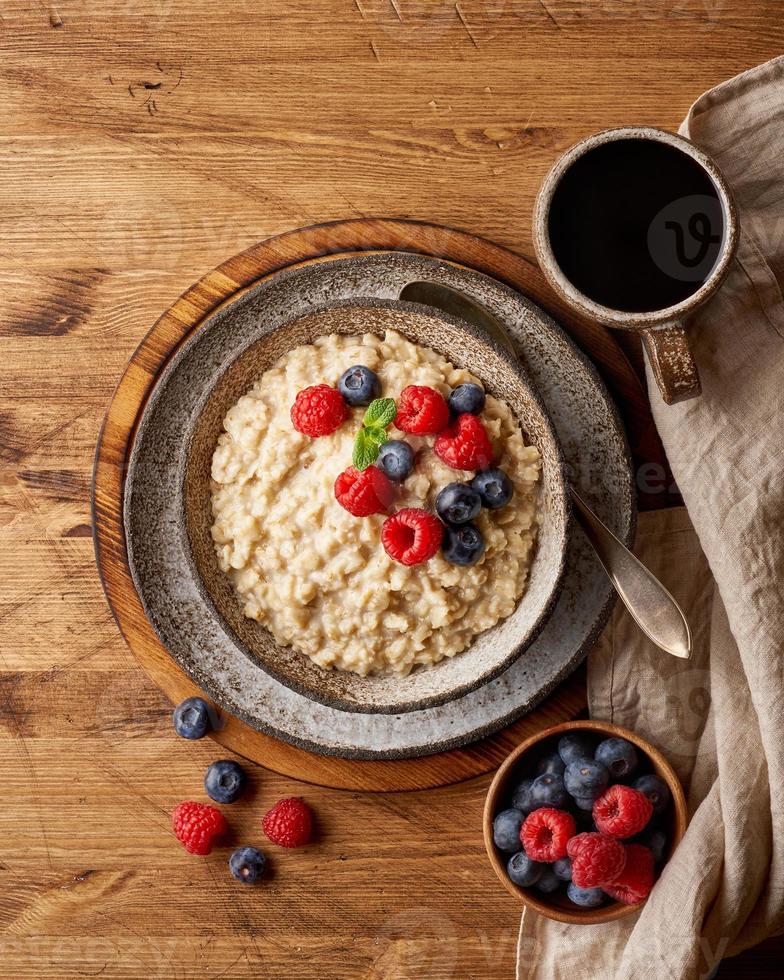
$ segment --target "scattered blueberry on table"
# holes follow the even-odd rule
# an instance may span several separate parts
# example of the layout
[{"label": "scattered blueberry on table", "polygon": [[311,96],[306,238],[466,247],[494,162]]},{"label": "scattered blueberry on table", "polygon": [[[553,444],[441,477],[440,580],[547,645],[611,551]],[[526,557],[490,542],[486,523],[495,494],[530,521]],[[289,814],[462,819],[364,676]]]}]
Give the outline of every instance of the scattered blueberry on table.
[{"label": "scattered blueberry on table", "polygon": [[[210,854],[214,845],[227,835],[229,826],[223,813],[213,805],[187,800],[175,807],[172,813],[172,832],[189,854],[205,856]],[[298,847],[310,842],[313,825],[312,811],[302,799],[293,797],[279,800],[265,815],[262,821],[262,830],[271,842],[287,848]],[[234,760],[222,759],[209,764],[204,777],[204,790],[211,799],[220,804],[233,804],[242,794],[247,784],[247,776],[242,766]],[[212,727],[213,709],[203,698],[191,697],[176,706],[173,713],[174,726],[178,735],[191,740],[202,738]],[[228,862],[231,874],[243,884],[254,884],[264,875],[266,856],[255,847],[246,845],[233,850]],[[520,823],[525,815],[521,814],[515,833],[519,835]]]},{"label": "scattered blueberry on table", "polygon": [[229,859],[229,867],[233,877],[244,884],[255,884],[264,874],[266,859],[263,853],[253,846],[244,846],[234,850]]},{"label": "scattered blueberry on table", "polygon": [[245,772],[235,760],[218,760],[210,765],[206,772],[204,782],[205,790],[210,798],[217,802],[226,804],[235,802],[244,790],[247,781]]},{"label": "scattered blueberry on table", "polygon": [[204,699],[197,697],[189,697],[176,706],[173,712],[173,722],[175,730],[179,736],[191,740],[201,739],[211,728],[210,706]]}]

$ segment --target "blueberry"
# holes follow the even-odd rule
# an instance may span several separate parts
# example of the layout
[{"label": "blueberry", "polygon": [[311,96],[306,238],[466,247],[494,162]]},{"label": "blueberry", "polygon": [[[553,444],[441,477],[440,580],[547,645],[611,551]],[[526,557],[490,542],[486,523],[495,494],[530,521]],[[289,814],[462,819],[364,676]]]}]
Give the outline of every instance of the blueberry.
[{"label": "blueberry", "polygon": [[485,403],[485,394],[482,388],[472,383],[465,383],[453,388],[448,399],[448,405],[451,411],[455,415],[466,413],[477,415],[483,410]]},{"label": "blueberry", "polygon": [[562,881],[553,871],[550,867],[545,867],[536,883],[537,890],[545,894],[549,894],[554,892],[561,887]]},{"label": "blueberry", "polygon": [[479,493],[466,483],[454,482],[444,487],[437,495],[435,506],[438,515],[444,523],[455,526],[465,524],[473,519],[479,514],[482,504]]},{"label": "blueberry", "polygon": [[506,505],[512,498],[514,491],[511,481],[505,472],[497,468],[490,468],[479,473],[473,478],[470,485],[479,493],[483,505],[490,509],[497,509]]},{"label": "blueberry", "polygon": [[510,858],[507,864],[507,873],[512,882],[521,887],[529,887],[537,882],[545,869],[544,865],[529,858],[524,851],[519,851]]},{"label": "blueberry", "polygon": [[665,832],[660,829],[647,830],[636,839],[641,844],[649,848],[653,854],[655,863],[661,863],[665,855],[668,840]]},{"label": "blueberry", "polygon": [[240,765],[233,760],[219,760],[211,764],[206,771],[204,782],[205,791],[210,798],[219,803],[233,803],[242,792],[246,784],[246,774]]},{"label": "blueberry", "polygon": [[533,780],[527,779],[520,782],[515,789],[512,798],[513,806],[525,814],[529,813],[537,807],[532,798],[531,793]]},{"label": "blueberry", "polygon": [[175,730],[181,737],[192,740],[201,738],[211,729],[210,706],[201,697],[189,697],[176,706],[173,712],[173,721]]},{"label": "blueberry", "polygon": [[639,764],[638,754],[634,746],[628,741],[621,738],[614,737],[602,741],[598,746],[595,753],[595,759],[606,767],[615,780],[621,780],[631,775]]},{"label": "blueberry", "polygon": [[452,564],[464,566],[472,565],[479,561],[485,551],[485,541],[479,529],[472,523],[467,523],[454,528],[449,526],[445,527],[442,548],[444,559]]},{"label": "blueberry", "polygon": [[570,858],[564,857],[553,862],[552,869],[556,876],[563,881],[571,881],[572,875],[572,867]]},{"label": "blueberry", "polygon": [[581,733],[569,733],[561,737],[558,744],[558,751],[562,759],[567,766],[569,763],[585,759],[592,760],[594,755],[594,740],[588,735]]},{"label": "blueberry", "polygon": [[571,881],[567,887],[567,895],[572,902],[579,906],[587,908],[596,908],[605,903],[606,896],[601,888],[580,888]]},{"label": "blueberry", "polygon": [[525,815],[522,811],[515,808],[511,808],[500,812],[496,816],[493,823],[493,837],[495,845],[502,851],[514,852],[520,849],[520,831]]},{"label": "blueberry", "polygon": [[264,872],[266,861],[264,854],[254,847],[244,846],[234,850],[229,859],[229,865],[232,875],[238,880],[245,884],[254,884],[261,878]]},{"label": "blueberry", "polygon": [[375,372],[362,365],[355,365],[346,370],[341,376],[338,383],[338,389],[347,403],[352,406],[365,406],[381,395],[381,383]]},{"label": "blueberry", "polygon": [[553,773],[546,773],[536,777],[533,782],[531,790],[531,797],[537,807],[550,807],[558,809],[567,806],[570,801],[569,795],[564,785],[563,779],[560,775]]},{"label": "blueberry", "polygon": [[572,796],[585,799],[589,798],[596,799],[607,787],[609,780],[609,773],[606,767],[599,762],[587,760],[579,760],[566,766],[564,777],[564,784],[567,790]]},{"label": "blueberry", "polygon": [[596,797],[592,796],[578,797],[573,798],[574,805],[580,810],[586,812],[586,814],[590,814],[593,808],[593,805],[600,792]]},{"label": "blueberry", "polygon": [[377,467],[383,471],[390,480],[401,482],[406,479],[413,469],[415,453],[413,449],[407,442],[400,440],[390,440],[380,447],[376,463]]},{"label": "blueberry", "polygon": [[552,752],[541,758],[537,766],[537,774],[548,773],[554,773],[559,775],[563,775],[565,768],[565,764],[557,752]]},{"label": "blueberry", "polygon": [[657,815],[662,813],[668,805],[670,798],[670,792],[668,787],[665,782],[655,775],[651,774],[647,774],[637,778],[633,783],[632,787],[645,795],[653,805],[653,814]]}]

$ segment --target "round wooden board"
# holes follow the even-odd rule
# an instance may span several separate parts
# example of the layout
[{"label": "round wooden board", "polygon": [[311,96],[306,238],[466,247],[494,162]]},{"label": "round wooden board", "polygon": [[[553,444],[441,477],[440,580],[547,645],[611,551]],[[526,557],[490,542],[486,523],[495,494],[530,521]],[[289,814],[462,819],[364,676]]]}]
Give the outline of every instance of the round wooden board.
[{"label": "round wooden board", "polygon": [[[647,399],[636,373],[608,331],[574,316],[556,297],[535,265],[503,248],[464,232],[426,223],[394,219],[358,219],[313,226],[289,232],[260,243],[226,261],[194,284],[162,315],[134,353],[120,381],[106,415],[97,446],[93,486],[93,521],[96,558],[106,595],[122,635],[149,676],[174,703],[200,692],[164,649],[147,620],[132,582],[126,554],[122,517],[122,494],[126,461],[138,417],[163,365],[185,337],[213,312],[253,284],[288,267],[359,252],[401,250],[431,255],[479,270],[519,290],[551,312],[595,362],[621,408],[634,448],[653,429]],[[333,788],[372,791],[423,789],[462,781],[494,769],[520,740],[542,728],[574,717],[586,707],[584,670],[579,670],[537,709],[496,735],[471,746],[431,756],[399,761],[352,761],[311,754],[258,732],[233,717],[226,717],[224,726],[212,736],[229,749],[279,773]]]}]

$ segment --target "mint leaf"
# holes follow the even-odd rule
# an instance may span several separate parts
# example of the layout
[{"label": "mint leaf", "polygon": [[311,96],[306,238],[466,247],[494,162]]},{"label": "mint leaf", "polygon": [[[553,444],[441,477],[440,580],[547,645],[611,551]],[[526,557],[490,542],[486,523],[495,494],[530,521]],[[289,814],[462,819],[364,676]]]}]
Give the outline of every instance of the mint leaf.
[{"label": "mint leaf", "polygon": [[363,426],[357,434],[353,450],[352,461],[356,469],[362,471],[375,462],[381,446],[389,440],[386,429],[395,419],[397,411],[394,399],[388,398],[380,398],[372,401],[366,411],[363,422]]},{"label": "mint leaf", "polygon": [[385,438],[379,443],[374,433],[364,428],[357,433],[352,456],[352,461],[355,468],[360,471],[364,470],[372,464],[378,456],[379,448]]},{"label": "mint leaf", "polygon": [[395,419],[397,411],[394,399],[390,398],[380,398],[372,401],[366,411],[363,421],[364,425],[369,428],[379,428],[384,429],[392,423]]},{"label": "mint leaf", "polygon": [[379,447],[388,441],[388,435],[386,429],[375,425],[370,426],[365,426],[363,430],[366,438],[369,442]]}]

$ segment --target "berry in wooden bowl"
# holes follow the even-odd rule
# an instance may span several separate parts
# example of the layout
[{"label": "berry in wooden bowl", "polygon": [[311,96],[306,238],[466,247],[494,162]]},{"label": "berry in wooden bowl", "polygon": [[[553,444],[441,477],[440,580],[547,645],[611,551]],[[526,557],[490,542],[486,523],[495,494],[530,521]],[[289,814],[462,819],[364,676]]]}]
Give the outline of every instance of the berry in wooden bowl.
[{"label": "berry in wooden bowl", "polygon": [[487,852],[496,874],[510,893],[544,916],[569,923],[596,924],[621,918],[639,909],[683,835],[687,824],[686,800],[674,769],[656,748],[636,734],[609,723],[585,720],[559,724],[527,739],[511,753],[499,769],[489,789],[484,810],[484,836]]}]

